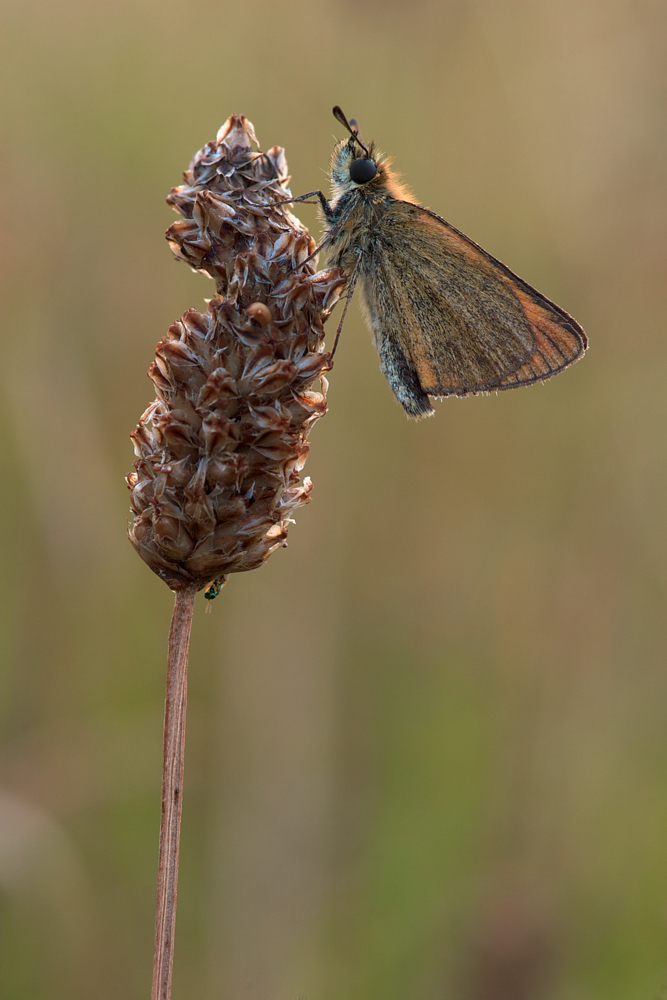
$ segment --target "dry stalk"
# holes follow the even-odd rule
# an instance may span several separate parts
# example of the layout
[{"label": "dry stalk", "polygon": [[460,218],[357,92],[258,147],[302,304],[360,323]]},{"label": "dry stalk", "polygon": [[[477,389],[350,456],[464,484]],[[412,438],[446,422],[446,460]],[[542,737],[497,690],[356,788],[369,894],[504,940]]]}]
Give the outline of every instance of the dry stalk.
[{"label": "dry stalk", "polygon": [[[312,484],[300,477],[308,451],[308,435],[313,424],[327,411],[325,376],[333,363],[324,346],[323,325],[346,282],[343,272],[331,269],[315,273],[315,263],[306,260],[316,247],[305,228],[281,201],[290,196],[286,161],[281,147],[258,153],[253,126],[242,116],[231,116],[214,140],[195,155],[180,187],[174,188],[167,201],[184,217],[166,232],[175,256],[216,281],[216,292],[204,314],[190,308],[159,343],[149,372],[157,397],[145,412],[132,436],[137,460],[128,479],[134,518],[128,534],[140,557],[177,593],[169,643],[153,1000],[168,1000],[171,991],[185,728],[187,654],[195,593],[205,587],[212,598],[230,573],[258,568],[276,548],[284,546],[293,509],[308,502]],[[321,378],[321,393],[310,389],[315,378]]]},{"label": "dry stalk", "polygon": [[152,1000],[162,1000],[170,997],[173,960],[173,946],[175,931],[184,758],[187,693],[188,650],[196,589],[190,586],[176,592],[169,638],[164,730],[161,814],[153,971]]}]

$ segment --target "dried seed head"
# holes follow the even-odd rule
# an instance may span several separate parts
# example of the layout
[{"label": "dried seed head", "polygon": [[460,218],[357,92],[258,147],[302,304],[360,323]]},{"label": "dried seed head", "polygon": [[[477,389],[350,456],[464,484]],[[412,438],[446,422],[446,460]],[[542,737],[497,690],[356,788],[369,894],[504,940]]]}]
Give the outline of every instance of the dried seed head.
[{"label": "dried seed head", "polygon": [[[308,434],[315,421],[326,412],[326,373],[333,363],[323,344],[323,324],[346,282],[344,273],[336,269],[315,273],[314,262],[304,263],[315,247],[306,229],[280,200],[290,196],[284,150],[275,146],[266,153],[254,152],[254,128],[243,116],[231,116],[213,141],[196,154],[180,185],[166,199],[184,218],[170,227],[166,235],[175,256],[214,279],[217,291],[204,314],[190,308],[157,345],[155,360],[148,370],[158,396],[142,417],[132,437],[137,458],[128,479],[134,520],[128,535],[141,557],[174,591],[194,584],[200,589],[230,573],[258,568],[277,547],[286,545],[287,526],[294,508],[308,502],[312,483],[299,480],[308,452]],[[321,378],[321,393],[310,389],[315,378]]]}]

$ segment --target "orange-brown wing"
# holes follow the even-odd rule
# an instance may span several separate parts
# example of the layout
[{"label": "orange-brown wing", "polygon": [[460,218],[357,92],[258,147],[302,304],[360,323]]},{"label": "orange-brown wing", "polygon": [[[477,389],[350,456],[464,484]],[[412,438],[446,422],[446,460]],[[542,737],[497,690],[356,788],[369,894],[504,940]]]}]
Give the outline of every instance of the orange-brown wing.
[{"label": "orange-brown wing", "polygon": [[402,352],[409,354],[424,392],[432,396],[461,395],[506,389],[545,380],[579,359],[587,347],[586,335],[574,319],[473,242],[436,215],[410,202],[395,201],[385,208],[375,226],[379,244],[368,267],[363,267],[362,287],[365,306],[379,347],[384,334],[400,344]]}]

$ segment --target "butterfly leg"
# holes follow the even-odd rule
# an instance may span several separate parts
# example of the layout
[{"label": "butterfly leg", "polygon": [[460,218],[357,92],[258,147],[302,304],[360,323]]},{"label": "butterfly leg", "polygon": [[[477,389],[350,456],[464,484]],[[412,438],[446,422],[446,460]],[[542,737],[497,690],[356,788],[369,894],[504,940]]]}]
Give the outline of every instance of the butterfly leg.
[{"label": "butterfly leg", "polygon": [[358,260],[348,280],[346,291],[344,308],[337,329],[333,347],[330,355],[332,359],[337,347],[348,308],[352,298],[355,286],[357,282],[360,269],[362,256],[360,250]]},{"label": "butterfly leg", "polygon": [[[323,238],[312,253],[297,266],[302,267],[313,259],[324,249],[335,242],[340,232],[354,209],[354,203],[351,203],[340,218],[336,219],[336,224],[331,227],[325,234]],[[316,193],[324,200],[323,192],[312,192],[292,200],[295,201],[302,201],[307,198]],[[329,261],[330,266],[332,261]]]},{"label": "butterfly leg", "polygon": [[293,204],[303,202],[312,197],[317,196],[325,216],[328,220],[332,217],[333,211],[327,198],[321,190],[316,190],[297,197],[288,199],[277,199],[275,204]]}]

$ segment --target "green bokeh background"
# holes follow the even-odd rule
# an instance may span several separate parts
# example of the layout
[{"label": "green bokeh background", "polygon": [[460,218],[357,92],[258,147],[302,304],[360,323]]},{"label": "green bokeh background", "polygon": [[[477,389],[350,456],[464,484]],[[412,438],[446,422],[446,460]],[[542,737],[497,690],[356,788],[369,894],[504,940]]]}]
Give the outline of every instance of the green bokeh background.
[{"label": "green bokeh background", "polygon": [[[131,431],[153,394],[145,374],[156,342],[179,315],[213,293],[213,285],[173,260],[162,234],[174,218],[163,200],[191,158],[233,111],[249,116],[263,146],[285,146],[296,194],[325,183],[337,102],[387,151],[418,197],[575,315],[590,334],[591,351],[582,363],[546,385],[485,398],[444,401],[431,421],[409,424],[393,400],[356,307],[351,309],[331,379],[329,415],[314,428],[306,471],[316,484],[311,505],[298,512],[288,546],[257,572],[233,578],[207,616],[199,597],[193,632],[174,997],[207,1000],[656,1000],[667,984],[667,560],[665,427],[667,7],[658,0],[477,0],[221,2],[158,0],[7,0],[3,5],[4,234],[3,465],[3,823],[0,855],[3,913],[3,996],[10,1000],[138,1000],[149,996],[159,813],[164,669],[172,595],[139,560],[125,538]],[[298,214],[316,232],[315,209],[303,206]]]}]

